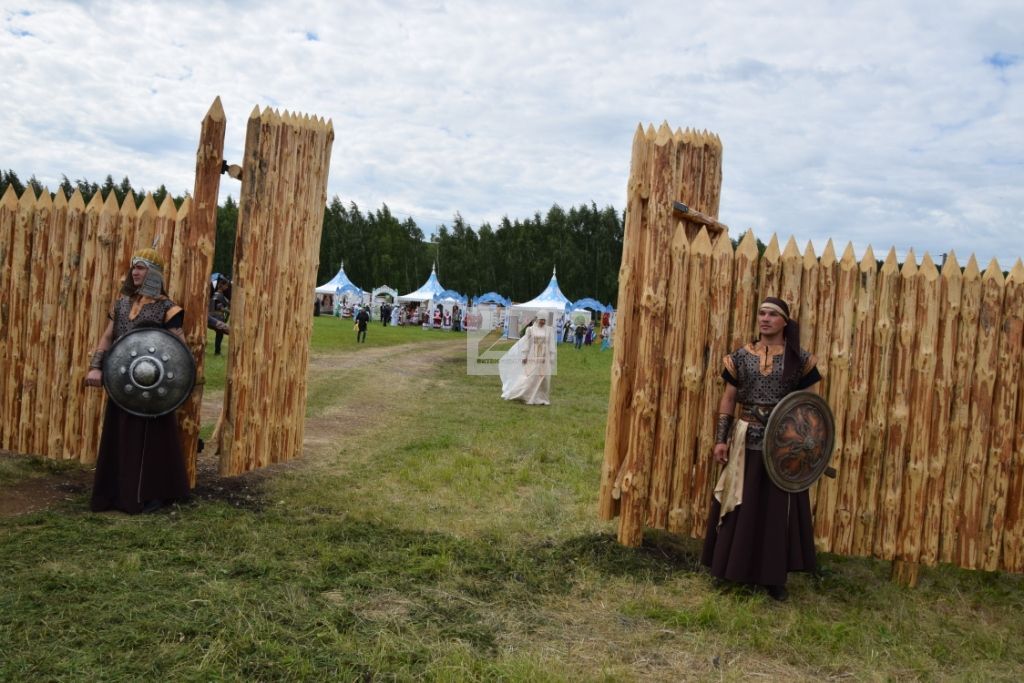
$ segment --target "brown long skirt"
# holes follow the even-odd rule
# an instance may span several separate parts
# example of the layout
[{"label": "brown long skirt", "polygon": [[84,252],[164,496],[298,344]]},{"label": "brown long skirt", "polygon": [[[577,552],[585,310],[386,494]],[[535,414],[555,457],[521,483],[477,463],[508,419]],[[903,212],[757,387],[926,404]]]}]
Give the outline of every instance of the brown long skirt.
[{"label": "brown long skirt", "polygon": [[138,513],[151,501],[159,499],[165,503],[187,497],[190,491],[174,413],[155,418],[143,418],[125,412],[112,402],[108,400],[96,468],[91,505],[93,511],[116,509],[129,513]]},{"label": "brown long skirt", "polygon": [[784,492],[771,481],[764,467],[761,451],[747,448],[746,452],[742,504],[726,515],[719,527],[720,503],[713,498],[701,561],[715,577],[739,583],[766,585],[784,585],[789,571],[815,571],[817,566],[808,491],[792,494]]}]

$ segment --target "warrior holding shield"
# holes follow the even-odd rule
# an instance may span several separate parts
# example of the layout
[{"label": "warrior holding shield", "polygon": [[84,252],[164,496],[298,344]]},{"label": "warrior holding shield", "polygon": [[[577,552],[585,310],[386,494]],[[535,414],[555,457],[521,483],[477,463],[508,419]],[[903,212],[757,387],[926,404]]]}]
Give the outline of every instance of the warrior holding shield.
[{"label": "warrior holding shield", "polygon": [[[821,380],[814,356],[799,346],[799,324],[790,318],[788,304],[779,298],[767,297],[758,309],[759,338],[725,357],[722,375],[726,385],[720,404],[713,458],[725,467],[715,488],[701,560],[719,580],[763,586],[775,600],[785,600],[788,571],[816,571],[816,561],[812,519],[807,489],[826,467],[832,444],[830,438],[813,438],[832,428],[815,413],[809,423],[814,434],[809,434],[807,424],[801,423],[794,432],[791,419],[787,421],[786,466],[803,481],[781,488],[774,461],[768,461],[763,454],[778,452],[782,437],[767,432],[780,422],[773,411],[793,391],[820,401],[817,395],[802,391]],[[733,422],[737,401],[741,404],[740,417]],[[821,463],[823,445],[829,450]]]},{"label": "warrior holding shield", "polygon": [[164,287],[162,259],[155,249],[142,249],[131,259],[131,270],[109,315],[110,321],[91,356],[90,368],[85,381],[88,386],[104,386],[109,394],[98,455],[91,505],[93,511],[116,509],[129,513],[150,512],[174,500],[188,497],[189,487],[174,411],[191,391],[194,380],[194,361],[184,341],[182,330],[184,311],[168,298]]}]

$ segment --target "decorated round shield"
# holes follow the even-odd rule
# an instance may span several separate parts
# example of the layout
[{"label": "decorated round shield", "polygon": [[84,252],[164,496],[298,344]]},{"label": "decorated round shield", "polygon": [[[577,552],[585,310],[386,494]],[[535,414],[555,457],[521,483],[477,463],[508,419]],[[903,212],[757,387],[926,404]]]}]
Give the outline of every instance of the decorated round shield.
[{"label": "decorated round shield", "polygon": [[835,437],[834,417],[826,401],[817,394],[809,391],[797,391],[788,395],[776,405],[766,423],[763,445],[763,459],[768,475],[775,485],[787,492],[798,492],[808,489],[827,469],[833,452]]},{"label": "decorated round shield", "polygon": [[147,327],[129,332],[116,341],[104,357],[102,372],[104,386],[111,400],[128,413],[144,417],[156,417],[172,412],[186,400],[194,386],[196,373],[195,362],[190,350],[179,338],[161,328]]}]

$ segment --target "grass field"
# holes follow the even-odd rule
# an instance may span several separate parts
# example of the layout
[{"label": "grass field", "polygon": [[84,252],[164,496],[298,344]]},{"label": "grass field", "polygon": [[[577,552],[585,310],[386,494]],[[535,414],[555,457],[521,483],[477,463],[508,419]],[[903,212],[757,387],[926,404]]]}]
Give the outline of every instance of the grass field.
[{"label": "grass field", "polygon": [[[299,461],[243,479],[247,497],[210,496],[152,515],[90,514],[84,492],[45,511],[0,519],[0,680],[656,680],[827,679],[1024,680],[1024,582],[1023,577],[940,568],[924,571],[919,588],[907,591],[888,582],[888,563],[823,555],[824,578],[792,577],[790,602],[777,605],[761,595],[717,591],[697,563],[698,542],[649,531],[641,549],[625,549],[614,541],[615,525],[596,519],[611,354],[561,347],[550,408],[501,402],[496,378],[465,375],[465,343],[455,334],[371,326],[367,345],[355,345],[351,324],[321,317],[315,321],[305,454]],[[64,476],[68,468],[24,459],[0,460],[0,487],[14,486],[29,478]],[[223,360],[210,357],[208,389],[213,396],[223,384]]]}]

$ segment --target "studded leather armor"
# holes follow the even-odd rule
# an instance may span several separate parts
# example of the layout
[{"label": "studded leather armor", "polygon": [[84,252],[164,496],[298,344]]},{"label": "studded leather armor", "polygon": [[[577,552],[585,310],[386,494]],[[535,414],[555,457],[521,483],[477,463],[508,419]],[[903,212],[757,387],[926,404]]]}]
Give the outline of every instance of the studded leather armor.
[{"label": "studded leather armor", "polygon": [[747,433],[747,448],[758,449],[762,447],[765,424],[772,408],[785,396],[798,388],[801,378],[814,367],[813,356],[806,350],[800,349],[801,372],[788,382],[783,381],[783,370],[784,346],[765,346],[752,343],[738,349],[724,359],[725,371],[736,380],[738,402],[742,404],[741,418],[749,422]]},{"label": "studded leather armor", "polygon": [[117,301],[114,308],[114,340],[120,339],[126,333],[139,327],[150,326],[164,327],[167,311],[175,305],[168,299],[159,300],[143,305],[134,320],[129,319],[132,304],[131,297],[120,297]]}]

